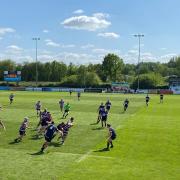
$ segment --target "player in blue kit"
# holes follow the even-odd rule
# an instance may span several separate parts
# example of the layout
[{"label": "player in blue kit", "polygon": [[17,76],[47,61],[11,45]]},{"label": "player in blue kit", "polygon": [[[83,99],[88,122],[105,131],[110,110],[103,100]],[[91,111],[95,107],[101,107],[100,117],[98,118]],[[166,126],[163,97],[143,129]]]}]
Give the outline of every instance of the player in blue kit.
[{"label": "player in blue kit", "polygon": [[98,112],[97,125],[101,120],[101,112],[105,110],[105,107],[103,103],[101,103],[101,104],[98,108]]},{"label": "player in blue kit", "polygon": [[111,104],[110,100],[108,100],[105,105],[106,106],[106,110],[109,112],[112,104]]},{"label": "player in blue kit", "polygon": [[127,99],[126,98],[123,104],[124,108],[124,113],[127,109],[129,104],[129,100]]},{"label": "player in blue kit", "polygon": [[35,105],[36,113],[37,111],[37,116],[40,116],[41,108],[42,106],[40,101],[38,101]]},{"label": "player in blue kit", "polygon": [[60,133],[61,137],[63,135],[62,131],[58,130],[56,126],[55,128],[54,122],[50,122],[52,123],[47,127],[44,137],[45,137],[45,141],[44,144],[43,144],[40,152],[43,153],[44,151],[48,146],[51,142],[54,137],[55,137],[57,133]]},{"label": "player in blue kit", "polygon": [[11,103],[12,105],[14,98],[14,94],[12,92],[9,96],[10,105]]},{"label": "player in blue kit", "polygon": [[161,92],[160,97],[160,103],[163,103],[163,100],[164,96]]},{"label": "player in blue kit", "polygon": [[28,127],[29,122],[27,117],[25,117],[19,129],[19,137],[14,140],[15,142],[19,142],[23,140],[22,139],[26,134],[26,130]]},{"label": "player in blue kit", "polygon": [[146,106],[150,105],[149,104],[150,96],[149,98],[148,93],[145,99],[146,101]]},{"label": "player in blue kit", "polygon": [[108,115],[108,111],[104,109],[101,111],[101,119],[102,127],[106,127],[106,124]]},{"label": "player in blue kit", "polygon": [[[116,139],[116,135],[115,131],[111,126],[110,124],[107,124],[108,132],[107,146],[107,150],[109,150],[109,145],[110,147],[111,148],[113,148],[114,147],[112,141]],[[110,145],[111,145],[112,146],[110,146]]]},{"label": "player in blue kit", "polygon": [[61,144],[63,145],[65,140],[67,137],[69,130],[73,125],[74,119],[75,118],[71,117],[70,120],[68,120],[66,124],[63,122],[61,123],[57,126],[58,130],[62,131],[63,132],[63,136],[61,136],[57,139],[59,140],[61,138],[62,139]]},{"label": "player in blue kit", "polygon": [[79,101],[81,96],[81,92],[79,90],[77,93],[78,102]]}]

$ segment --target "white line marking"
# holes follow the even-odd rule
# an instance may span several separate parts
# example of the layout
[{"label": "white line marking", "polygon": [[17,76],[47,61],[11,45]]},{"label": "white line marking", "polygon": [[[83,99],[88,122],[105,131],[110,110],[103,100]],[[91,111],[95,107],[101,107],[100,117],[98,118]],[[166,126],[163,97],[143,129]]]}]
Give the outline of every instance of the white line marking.
[{"label": "white line marking", "polygon": [[[89,154],[93,151],[88,151],[88,152],[84,154],[80,154],[76,153],[78,154],[74,153],[70,153],[60,152],[54,152],[57,153],[66,155],[81,156],[80,159],[79,158],[76,162],[80,161],[80,162],[86,158],[88,157],[87,156],[97,158],[113,159],[116,159],[114,157],[106,156],[91,155]],[[85,155],[86,157],[84,158]]]},{"label": "white line marking", "polygon": [[92,151],[91,150],[89,151],[78,159],[77,161],[78,163],[84,160],[89,156]]}]

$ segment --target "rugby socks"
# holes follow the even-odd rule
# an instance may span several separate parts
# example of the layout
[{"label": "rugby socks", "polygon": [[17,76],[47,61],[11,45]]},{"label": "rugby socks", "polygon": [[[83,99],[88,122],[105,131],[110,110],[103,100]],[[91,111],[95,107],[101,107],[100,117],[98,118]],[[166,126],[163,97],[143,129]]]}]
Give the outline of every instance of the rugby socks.
[{"label": "rugby socks", "polygon": [[107,143],[107,149],[109,149],[109,145],[110,145],[108,141]]}]

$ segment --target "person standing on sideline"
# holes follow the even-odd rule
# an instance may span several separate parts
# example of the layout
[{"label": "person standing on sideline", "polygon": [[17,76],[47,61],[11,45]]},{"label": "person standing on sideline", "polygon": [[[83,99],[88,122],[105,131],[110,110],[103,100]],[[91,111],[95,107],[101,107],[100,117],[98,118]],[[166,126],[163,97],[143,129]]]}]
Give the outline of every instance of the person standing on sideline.
[{"label": "person standing on sideline", "polygon": [[59,104],[61,112],[63,112],[64,106],[64,100],[62,98],[59,102]]}]

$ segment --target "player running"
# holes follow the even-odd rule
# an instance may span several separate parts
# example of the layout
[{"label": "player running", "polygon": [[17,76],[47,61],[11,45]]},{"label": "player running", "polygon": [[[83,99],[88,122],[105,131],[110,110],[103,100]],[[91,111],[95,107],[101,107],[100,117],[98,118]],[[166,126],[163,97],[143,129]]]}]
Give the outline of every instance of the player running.
[{"label": "player running", "polygon": [[108,99],[105,105],[107,111],[109,112],[112,104],[111,103],[109,99]]},{"label": "player running", "polygon": [[48,126],[48,125],[52,123],[52,117],[50,113],[50,112],[45,113],[47,114],[42,115],[40,123],[40,126],[41,124],[40,128],[37,133],[37,137],[38,139],[40,135],[44,134],[46,129]]},{"label": "player running", "polygon": [[42,106],[40,101],[36,101],[38,102],[35,104],[36,113],[37,111],[37,116],[40,116],[41,110],[41,108]]},{"label": "player running", "polygon": [[[116,139],[116,135],[115,131],[111,126],[110,124],[107,124],[108,132],[107,146],[107,150],[109,150],[109,145],[110,147],[111,148],[113,148],[114,147],[112,141]],[[111,145],[112,146],[110,146],[110,145]]]},{"label": "player running", "polygon": [[163,103],[164,96],[161,92],[160,97],[160,103]]},{"label": "player running", "polygon": [[47,127],[44,137],[45,137],[45,140],[44,144],[43,144],[40,152],[43,153],[44,151],[48,146],[51,142],[52,140],[56,135],[58,133],[62,136],[63,135],[62,131],[58,130],[56,126],[55,128],[54,122],[50,122],[52,123]]},{"label": "player running", "polygon": [[64,100],[62,98],[59,102],[59,104],[61,112],[63,112],[64,106]]},{"label": "player running", "polygon": [[97,124],[101,121],[101,117],[102,111],[106,110],[105,109],[105,107],[103,103],[102,102],[98,108],[98,113]]},{"label": "player running", "polygon": [[145,99],[146,101],[146,106],[150,105],[149,104],[150,97],[147,95]]},{"label": "player running", "polygon": [[81,96],[81,92],[79,91],[77,94],[78,101],[79,101]]},{"label": "player running", "polygon": [[19,129],[19,137],[14,140],[15,142],[19,142],[23,140],[22,139],[26,134],[26,130],[28,127],[29,121],[27,117],[25,117]]},{"label": "player running", "polygon": [[37,125],[36,130],[39,130],[39,126],[41,125],[42,118],[46,116],[48,116],[48,112],[46,107],[43,112],[40,112],[40,119]]},{"label": "player running", "polygon": [[61,123],[57,126],[58,130],[59,130],[63,132],[63,136],[62,134],[58,139],[58,141],[61,137],[61,144],[64,145],[64,142],[68,135],[69,129],[73,126],[74,118],[72,117],[71,116],[70,120],[68,120],[66,124],[63,122]]},{"label": "player running", "polygon": [[126,111],[129,105],[129,100],[126,98],[123,104],[124,108],[124,113]]},{"label": "player running", "polygon": [[68,115],[71,107],[69,103],[67,103],[64,107],[64,113],[62,118],[66,118]]},{"label": "player running", "polygon": [[70,88],[69,93],[71,97],[72,94],[72,90]]},{"label": "player running", "polygon": [[12,105],[14,98],[14,94],[12,92],[9,96],[10,105],[11,103]]},{"label": "player running", "polygon": [[106,124],[108,115],[108,111],[104,109],[103,109],[101,113],[101,119],[102,127],[106,127]]}]

